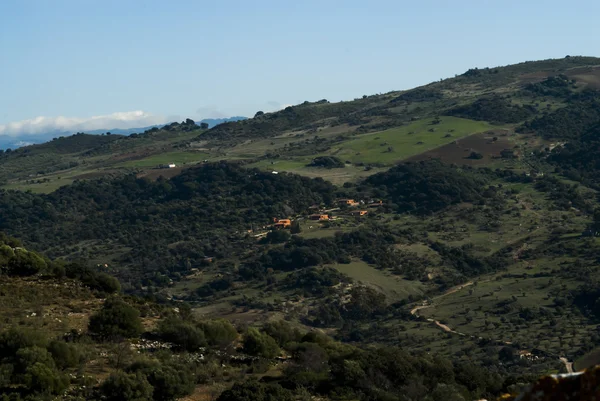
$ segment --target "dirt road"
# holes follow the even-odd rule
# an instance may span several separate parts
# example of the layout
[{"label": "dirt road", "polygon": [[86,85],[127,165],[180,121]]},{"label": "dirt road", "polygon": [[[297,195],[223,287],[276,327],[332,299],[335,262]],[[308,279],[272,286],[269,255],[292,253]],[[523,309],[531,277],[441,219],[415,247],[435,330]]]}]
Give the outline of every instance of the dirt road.
[{"label": "dirt road", "polygon": [[[454,330],[449,326],[431,318],[427,318],[426,321],[433,323],[438,327],[444,331],[450,333],[456,334],[460,336],[468,336],[472,338],[477,338],[473,335],[468,335],[464,333]],[[457,286],[451,288],[442,294],[431,299],[433,300],[438,299],[443,297],[457,292],[469,286],[473,285],[473,282],[467,282],[467,283]],[[436,306],[433,304],[423,304],[415,307],[410,310],[411,315],[418,316],[417,311],[429,308]],[[565,366],[567,373],[574,373],[573,366],[573,362],[568,361],[565,357],[560,357],[559,359]],[[496,340],[497,343],[502,344],[510,345],[513,343],[509,341]]]},{"label": "dirt road", "polygon": [[[432,300],[435,300],[451,294],[456,292],[468,286],[470,286],[474,284],[472,281],[453,287],[449,289],[443,293],[437,296],[432,298]],[[410,311],[411,315],[415,315],[417,311],[428,308],[434,306],[432,305],[427,305],[426,304],[415,307]]]}]

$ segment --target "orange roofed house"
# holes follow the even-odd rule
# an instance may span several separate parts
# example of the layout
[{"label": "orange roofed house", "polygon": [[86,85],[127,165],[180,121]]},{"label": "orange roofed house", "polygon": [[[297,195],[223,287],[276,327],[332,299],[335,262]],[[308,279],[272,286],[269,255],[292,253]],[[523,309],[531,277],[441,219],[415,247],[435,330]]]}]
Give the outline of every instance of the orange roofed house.
[{"label": "orange roofed house", "polygon": [[273,226],[276,229],[283,229],[291,227],[291,220],[289,219],[274,219],[275,223]]},{"label": "orange roofed house", "polygon": [[310,221],[311,220],[326,221],[330,220],[330,219],[329,215],[325,214],[313,214],[309,216]]},{"label": "orange roofed house", "polygon": [[352,211],[349,213],[353,216],[363,216],[368,214],[368,211],[366,210],[354,210],[356,211]]},{"label": "orange roofed house", "polygon": [[352,199],[341,199],[337,201],[340,206],[358,206],[359,204],[359,202],[357,202]]}]

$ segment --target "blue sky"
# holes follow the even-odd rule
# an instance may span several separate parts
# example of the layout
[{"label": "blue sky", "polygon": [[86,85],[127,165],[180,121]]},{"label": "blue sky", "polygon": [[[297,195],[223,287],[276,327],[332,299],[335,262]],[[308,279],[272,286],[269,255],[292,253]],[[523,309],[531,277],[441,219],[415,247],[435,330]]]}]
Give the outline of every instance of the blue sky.
[{"label": "blue sky", "polygon": [[[464,72],[467,68],[504,65],[522,61],[576,55],[599,55],[600,25],[595,21],[600,12],[600,2],[595,0],[562,2],[554,0],[461,0],[380,1],[332,0],[277,1],[107,0],[1,0],[0,8],[0,134],[37,129],[52,125],[89,127],[105,124],[125,126],[149,122],[237,115],[251,116],[258,110],[276,110],[284,105],[327,98],[331,101],[346,100],[369,94],[405,89]],[[8,124],[37,118],[34,122],[15,124],[8,130]],[[93,116],[99,116],[91,126],[89,118]]]}]

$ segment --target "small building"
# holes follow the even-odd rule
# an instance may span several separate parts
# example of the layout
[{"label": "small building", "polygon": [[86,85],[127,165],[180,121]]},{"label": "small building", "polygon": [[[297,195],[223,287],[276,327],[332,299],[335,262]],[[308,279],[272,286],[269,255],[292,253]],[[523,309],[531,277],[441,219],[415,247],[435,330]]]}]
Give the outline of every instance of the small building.
[{"label": "small building", "polygon": [[313,214],[309,216],[310,221],[311,220],[320,221],[329,221],[330,219],[329,215],[325,214]]},{"label": "small building", "polygon": [[356,211],[352,211],[349,213],[353,216],[364,216],[368,214],[368,211],[366,210],[354,210]]},{"label": "small building", "polygon": [[273,226],[273,228],[278,229],[283,229],[291,227],[291,223],[292,223],[290,219],[275,219],[275,223]]},{"label": "small building", "polygon": [[359,204],[359,202],[357,202],[353,199],[341,199],[337,201],[340,206],[358,206]]},{"label": "small building", "polygon": [[383,201],[379,200],[377,201],[373,201],[366,206],[368,207],[379,207],[383,206]]}]

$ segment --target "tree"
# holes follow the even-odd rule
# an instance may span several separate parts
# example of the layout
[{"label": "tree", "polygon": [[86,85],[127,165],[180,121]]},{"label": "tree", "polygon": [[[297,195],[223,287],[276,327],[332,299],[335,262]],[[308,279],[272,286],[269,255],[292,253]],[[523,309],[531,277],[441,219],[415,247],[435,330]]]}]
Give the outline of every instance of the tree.
[{"label": "tree", "polygon": [[28,389],[36,392],[52,394],[58,394],[64,391],[67,387],[69,383],[68,379],[64,375],[57,371],[55,367],[46,365],[45,363],[35,362],[32,366],[28,367],[23,377],[22,382]]},{"label": "tree", "polygon": [[222,319],[213,320],[202,322],[198,326],[203,330],[209,344],[213,346],[225,347],[229,345],[238,337],[238,333],[236,329],[229,321]]},{"label": "tree", "polygon": [[471,152],[468,158],[471,159],[478,160],[483,158],[484,156],[482,154],[475,151],[474,151],[472,152]]},{"label": "tree", "polygon": [[190,352],[196,351],[207,344],[205,334],[202,329],[197,327],[192,323],[181,320],[175,317],[164,319],[159,322],[158,331],[161,338],[165,341],[171,342]]},{"label": "tree", "polygon": [[9,272],[10,274],[24,276],[29,276],[37,274],[47,267],[47,265],[44,259],[34,252],[30,252],[24,249],[15,249],[13,258],[8,262]]},{"label": "tree", "polygon": [[57,366],[61,369],[72,368],[77,367],[81,359],[81,354],[75,345],[69,344],[63,341],[53,340],[48,347],[48,351],[52,354],[52,356]]},{"label": "tree", "polygon": [[220,395],[217,401],[290,401],[294,400],[293,393],[277,384],[272,384],[262,383],[255,380],[250,380],[242,383],[236,383],[231,389],[227,390]]},{"label": "tree", "polygon": [[91,317],[88,328],[90,332],[94,333],[106,339],[112,337],[137,337],[142,333],[143,329],[141,323],[140,314],[138,310],[117,297],[106,299],[102,309]]},{"label": "tree", "polygon": [[146,378],[142,373],[128,374],[121,372],[117,372],[110,375],[109,378],[104,381],[100,387],[100,391],[106,401],[146,401],[152,399],[153,389]]},{"label": "tree", "polygon": [[284,347],[287,343],[292,342],[299,341],[301,337],[301,334],[298,329],[293,328],[291,324],[284,320],[275,321],[267,322],[263,328],[268,335],[275,339],[279,346]]},{"label": "tree", "polygon": [[306,166],[313,167],[322,167],[330,169],[333,168],[344,168],[345,166],[344,162],[338,158],[334,156],[320,156],[313,159],[311,163]]},{"label": "tree", "polygon": [[279,354],[280,350],[275,340],[267,334],[259,332],[256,328],[249,328],[244,337],[243,344],[243,352],[248,353],[246,354],[268,358],[273,358]]},{"label": "tree", "polygon": [[209,127],[208,123],[204,122],[201,122],[200,124],[200,128],[204,130],[208,129]]},{"label": "tree", "polygon": [[350,301],[344,305],[345,309],[343,315],[349,319],[358,320],[362,320],[373,317],[375,315],[383,312],[386,308],[385,295],[369,287],[363,286],[354,286],[350,293]]},{"label": "tree", "polygon": [[292,233],[290,234],[299,234],[302,230],[299,221],[294,221],[291,226],[290,232]]},{"label": "tree", "polygon": [[148,373],[147,380],[154,389],[152,398],[156,401],[169,401],[181,398],[192,393],[195,387],[194,378],[190,372],[183,369],[177,369],[176,367],[167,365],[158,365]]},{"label": "tree", "polygon": [[267,243],[273,243],[275,244],[287,242],[290,238],[290,233],[287,231],[282,229],[280,230],[274,230],[268,233],[265,239]]}]

